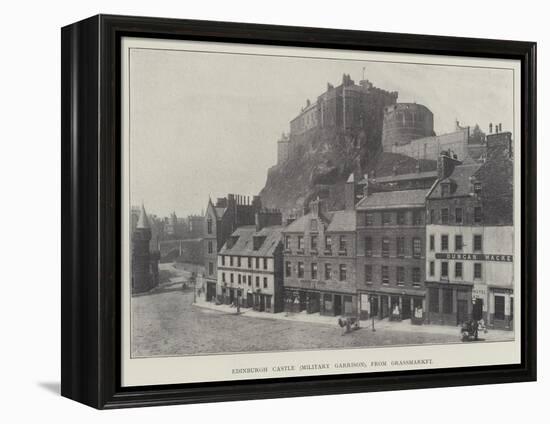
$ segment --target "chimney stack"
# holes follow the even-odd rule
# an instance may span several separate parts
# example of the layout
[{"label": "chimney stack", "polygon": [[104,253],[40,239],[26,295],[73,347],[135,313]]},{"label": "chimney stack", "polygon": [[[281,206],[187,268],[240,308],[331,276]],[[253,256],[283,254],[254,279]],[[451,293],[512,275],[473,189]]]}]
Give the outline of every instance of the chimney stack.
[{"label": "chimney stack", "polygon": [[491,123],[489,123],[489,134],[491,134],[493,129],[493,124]]}]

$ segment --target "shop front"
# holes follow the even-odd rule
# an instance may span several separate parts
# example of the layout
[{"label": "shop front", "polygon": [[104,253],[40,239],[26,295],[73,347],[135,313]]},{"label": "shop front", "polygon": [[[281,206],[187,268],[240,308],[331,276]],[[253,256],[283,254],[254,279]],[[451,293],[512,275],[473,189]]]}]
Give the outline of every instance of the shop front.
[{"label": "shop front", "polygon": [[426,296],[426,301],[427,311],[426,320],[429,324],[450,325],[455,326],[469,320],[473,317],[473,308],[474,302],[472,301],[473,283],[426,282],[427,291]]},{"label": "shop front", "polygon": [[373,317],[376,319],[383,319],[387,318],[392,321],[401,321],[410,319],[412,324],[422,324],[424,320],[425,302],[425,292],[422,290],[396,290],[387,288],[386,290],[377,290],[365,291],[360,293],[360,313],[361,319],[368,319]]},{"label": "shop front", "polygon": [[514,300],[513,289],[495,286],[489,286],[489,318],[487,323],[490,328],[509,330],[513,330],[514,326]]}]

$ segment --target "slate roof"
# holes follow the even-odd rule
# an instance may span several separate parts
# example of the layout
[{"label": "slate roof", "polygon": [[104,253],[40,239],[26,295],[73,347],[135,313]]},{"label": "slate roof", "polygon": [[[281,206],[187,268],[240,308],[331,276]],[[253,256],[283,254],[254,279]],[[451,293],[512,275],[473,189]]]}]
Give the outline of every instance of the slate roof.
[{"label": "slate roof", "polygon": [[424,205],[426,196],[429,190],[425,189],[419,189],[415,190],[408,190],[396,191],[380,192],[374,193],[364,198],[357,204],[356,209],[359,210],[393,209],[401,207],[419,207]]},{"label": "slate roof", "polygon": [[[468,196],[470,193],[470,178],[478,171],[482,164],[475,163],[477,164],[465,164],[459,165],[455,167],[452,174],[448,177],[442,180],[438,184],[447,182],[451,183],[451,193],[449,197],[462,196]],[[436,198],[432,193],[428,198]]]},{"label": "slate roof", "polygon": [[327,232],[352,232],[356,230],[356,214],[355,210],[343,210],[339,211],[334,211],[332,219],[327,229]]},{"label": "slate roof", "polygon": [[[255,226],[243,226],[238,228],[232,233],[231,237],[238,237],[234,245],[230,248],[228,248],[229,239],[224,245],[218,254],[227,255],[261,257],[273,256],[274,252],[281,240],[282,226],[276,226],[266,227],[257,232]],[[257,251],[253,249],[253,240],[254,236],[265,237],[264,241]]]},{"label": "slate roof", "polygon": [[293,233],[291,232],[303,233],[310,225],[311,219],[318,219],[326,224],[330,222],[333,214],[333,212],[325,212],[321,215],[317,216],[311,212],[307,214],[300,217],[284,228],[284,232]]},{"label": "slate roof", "polygon": [[[437,177],[438,174],[436,170],[434,171],[417,172],[397,175],[392,175],[381,177],[375,178],[374,180],[379,183],[398,181],[415,179],[432,178]],[[366,180],[362,180],[361,182],[366,182]]]}]

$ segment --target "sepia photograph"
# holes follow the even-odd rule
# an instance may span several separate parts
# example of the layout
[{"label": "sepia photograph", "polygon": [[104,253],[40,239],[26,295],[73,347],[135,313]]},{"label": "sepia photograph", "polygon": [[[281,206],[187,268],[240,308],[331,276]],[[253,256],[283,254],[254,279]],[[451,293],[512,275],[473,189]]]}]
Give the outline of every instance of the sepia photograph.
[{"label": "sepia photograph", "polygon": [[[472,365],[499,363],[494,350],[516,345],[518,295],[517,285],[519,229],[513,225],[518,216],[516,176],[517,67],[504,61],[428,58],[417,55],[395,55],[289,49],[237,45],[229,47],[197,42],[155,42],[129,44],[124,57],[126,82],[124,96],[127,186],[123,221],[126,244],[126,321],[128,359],[207,357],[236,354],[246,358],[231,368],[231,374],[261,374],[263,366],[250,367],[252,354],[291,352],[384,352],[398,352],[402,348],[445,346],[451,350],[472,347],[465,355]],[[314,364],[314,370],[349,368],[357,371],[387,370],[391,364],[383,359],[379,370],[358,355],[352,362]],[[418,367],[432,363],[431,356],[422,355]]]}]

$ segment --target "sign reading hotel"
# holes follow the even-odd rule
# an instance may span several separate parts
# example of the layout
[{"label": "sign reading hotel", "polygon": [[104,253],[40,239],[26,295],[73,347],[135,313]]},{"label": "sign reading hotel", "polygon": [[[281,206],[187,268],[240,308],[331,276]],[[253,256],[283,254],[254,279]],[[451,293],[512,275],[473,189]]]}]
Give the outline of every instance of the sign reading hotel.
[{"label": "sign reading hotel", "polygon": [[513,255],[495,254],[481,254],[459,253],[436,253],[435,256],[436,259],[461,260],[483,261],[506,262],[513,262]]}]

